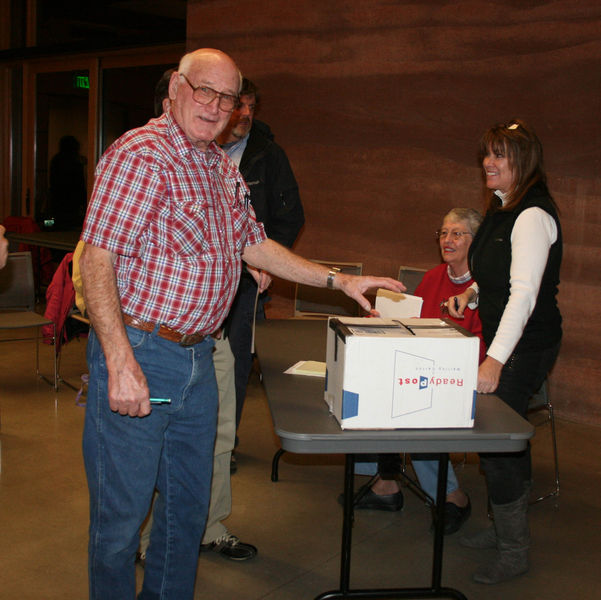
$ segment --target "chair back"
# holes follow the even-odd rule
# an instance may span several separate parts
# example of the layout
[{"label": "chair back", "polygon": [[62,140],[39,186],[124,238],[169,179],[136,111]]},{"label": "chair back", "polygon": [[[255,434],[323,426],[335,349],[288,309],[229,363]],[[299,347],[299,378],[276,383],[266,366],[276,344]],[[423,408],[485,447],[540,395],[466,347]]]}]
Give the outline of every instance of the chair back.
[{"label": "chair back", "polygon": [[[340,290],[333,290],[326,288],[319,288],[297,283],[295,297],[295,317],[323,317],[331,315],[354,316],[360,316],[360,306]],[[362,263],[339,262],[316,260],[311,261],[330,267],[338,267],[343,274],[362,275]]]},{"label": "chair back", "polygon": [[406,293],[413,295],[417,287],[422,280],[424,275],[427,271],[427,269],[420,268],[401,265],[399,271],[398,280],[404,284],[406,288]]},{"label": "chair back", "polygon": [[16,252],[8,255],[7,263],[4,269],[0,270],[0,310],[26,310],[33,311],[35,307],[35,292],[31,252]]},{"label": "chair back", "polygon": [[537,392],[531,396],[529,400],[528,407],[528,411],[537,410],[541,408],[548,408],[549,404],[549,399],[547,385],[547,379],[545,379]]}]

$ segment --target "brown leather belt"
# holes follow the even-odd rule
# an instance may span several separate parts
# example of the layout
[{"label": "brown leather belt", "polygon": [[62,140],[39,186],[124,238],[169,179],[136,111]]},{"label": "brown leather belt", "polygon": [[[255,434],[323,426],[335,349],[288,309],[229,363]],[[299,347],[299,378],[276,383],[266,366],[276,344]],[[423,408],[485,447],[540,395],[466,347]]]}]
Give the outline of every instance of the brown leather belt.
[{"label": "brown leather belt", "polygon": [[[169,341],[177,343],[182,346],[191,346],[200,343],[207,337],[206,334],[195,333],[191,334],[184,334],[176,331],[162,324],[158,328],[158,336],[163,338]],[[148,332],[152,332],[155,330],[157,325],[155,323],[143,321],[135,317],[123,313],[123,320],[126,325]]]}]

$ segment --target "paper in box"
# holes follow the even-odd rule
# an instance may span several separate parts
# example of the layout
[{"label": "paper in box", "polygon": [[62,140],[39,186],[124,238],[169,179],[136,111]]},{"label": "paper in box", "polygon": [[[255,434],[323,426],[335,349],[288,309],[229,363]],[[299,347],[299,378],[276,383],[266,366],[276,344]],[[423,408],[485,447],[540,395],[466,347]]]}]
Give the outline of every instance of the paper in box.
[{"label": "paper in box", "polygon": [[344,429],[449,428],[468,428],[473,426],[474,419],[479,351],[479,338],[451,322],[437,319],[416,319],[330,318],[328,323],[327,344],[325,398],[330,410]]}]

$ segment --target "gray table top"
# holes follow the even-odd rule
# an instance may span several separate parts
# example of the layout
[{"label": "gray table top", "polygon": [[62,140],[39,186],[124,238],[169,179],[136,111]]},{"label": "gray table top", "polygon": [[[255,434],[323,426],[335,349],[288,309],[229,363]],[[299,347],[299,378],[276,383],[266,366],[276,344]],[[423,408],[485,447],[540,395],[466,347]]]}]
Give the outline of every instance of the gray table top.
[{"label": "gray table top", "polygon": [[494,395],[478,395],[474,428],[468,429],[342,430],[334,417],[330,414],[324,399],[324,378],[283,374],[285,370],[300,360],[325,361],[327,320],[292,319],[288,320],[268,320],[257,323],[255,343],[276,433],[284,450],[297,453],[483,452],[509,452],[523,450],[534,431],[534,427]]}]

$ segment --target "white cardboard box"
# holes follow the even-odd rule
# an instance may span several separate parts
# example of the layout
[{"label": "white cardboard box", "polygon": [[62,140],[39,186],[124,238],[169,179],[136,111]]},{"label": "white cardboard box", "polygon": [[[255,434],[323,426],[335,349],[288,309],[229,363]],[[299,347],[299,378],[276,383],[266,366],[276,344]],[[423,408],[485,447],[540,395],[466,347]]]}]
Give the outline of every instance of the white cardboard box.
[{"label": "white cardboard box", "polygon": [[412,319],[330,318],[328,322],[325,395],[325,401],[343,429],[450,428],[468,428],[473,426],[474,420],[479,350],[479,338],[450,322],[437,319]]}]

